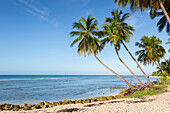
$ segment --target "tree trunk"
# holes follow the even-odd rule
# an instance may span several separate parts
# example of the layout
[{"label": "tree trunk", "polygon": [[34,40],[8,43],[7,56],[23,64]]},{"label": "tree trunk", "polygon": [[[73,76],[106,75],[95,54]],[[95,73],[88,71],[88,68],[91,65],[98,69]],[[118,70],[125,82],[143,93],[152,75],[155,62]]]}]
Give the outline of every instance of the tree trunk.
[{"label": "tree trunk", "polygon": [[132,58],[136,63],[144,75],[148,82],[148,83],[152,84],[152,83],[149,79],[148,77],[140,66],[136,60],[130,52],[125,45],[121,39],[121,42],[125,48]]},{"label": "tree trunk", "polygon": [[163,57],[167,66],[169,67],[167,62],[164,56]]},{"label": "tree trunk", "polygon": [[134,87],[130,84],[124,79],[111,69],[102,62],[101,63],[101,59],[100,61],[97,56],[95,54],[92,47],[90,47],[92,53],[97,60],[106,68],[114,74],[123,81],[131,88],[132,88]]},{"label": "tree trunk", "polygon": [[168,66],[168,73],[170,77],[170,66],[169,66],[167,61],[166,61],[165,57],[163,57],[165,61],[167,66]]},{"label": "tree trunk", "polygon": [[152,59],[151,59],[153,63],[157,65],[160,69],[163,75],[163,71],[161,67]]},{"label": "tree trunk", "polygon": [[122,60],[119,55],[118,51],[115,45],[114,46],[115,50],[117,55],[119,59],[122,63],[131,73],[137,80],[140,84],[140,85],[144,85],[143,84],[132,71]]},{"label": "tree trunk", "polygon": [[170,18],[163,4],[161,0],[158,0],[161,8],[164,14],[168,21],[168,22],[170,26]]}]

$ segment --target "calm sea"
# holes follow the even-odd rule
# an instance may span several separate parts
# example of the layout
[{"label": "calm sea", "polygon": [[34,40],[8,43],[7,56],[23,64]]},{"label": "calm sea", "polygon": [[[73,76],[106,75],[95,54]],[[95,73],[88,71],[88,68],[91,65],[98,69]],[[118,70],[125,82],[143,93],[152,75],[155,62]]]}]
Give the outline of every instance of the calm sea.
[{"label": "calm sea", "polygon": [[[4,103],[17,104],[30,103],[30,104],[42,101],[47,101],[51,102],[55,101],[71,99],[70,100],[78,99],[82,98],[81,99],[93,97],[106,95],[116,93],[117,93],[122,89],[111,89],[111,87],[127,86],[126,85],[126,84],[120,80],[120,79],[115,76],[109,75],[0,75],[0,104]],[[129,81],[131,80],[133,84],[137,83],[136,79],[131,75],[122,75],[122,77]],[[138,76],[140,80],[145,84],[146,80],[143,76]],[[150,78],[151,81],[155,81],[157,79],[155,78]]]}]

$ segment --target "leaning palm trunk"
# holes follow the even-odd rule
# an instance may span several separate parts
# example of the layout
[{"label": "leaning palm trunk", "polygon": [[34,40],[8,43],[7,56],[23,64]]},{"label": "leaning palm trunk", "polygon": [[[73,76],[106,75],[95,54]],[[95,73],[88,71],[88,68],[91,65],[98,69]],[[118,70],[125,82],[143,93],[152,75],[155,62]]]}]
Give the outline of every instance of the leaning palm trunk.
[{"label": "leaning palm trunk", "polygon": [[134,87],[130,84],[124,79],[111,69],[107,66],[100,60],[98,58],[95,54],[92,47],[90,47],[92,53],[97,60],[106,68],[114,74],[123,81],[131,88],[132,88]]},{"label": "leaning palm trunk", "polygon": [[121,39],[121,42],[125,48],[132,58],[136,63],[144,75],[148,82],[148,83],[152,84],[152,83],[149,79],[145,73],[136,60],[133,56],[125,45]]},{"label": "leaning palm trunk", "polygon": [[152,59],[151,59],[153,63],[157,65],[161,71],[162,74],[163,72],[163,71],[161,67]]},{"label": "leaning palm trunk", "polygon": [[170,26],[170,18],[163,4],[161,0],[158,0],[161,8],[164,14],[168,21],[168,22]]},{"label": "leaning palm trunk", "polygon": [[140,85],[144,85],[143,84],[138,78],[132,71],[122,60],[119,55],[118,51],[115,45],[114,46],[115,50],[117,55],[119,59],[122,63],[131,73],[137,80],[140,84]]},{"label": "leaning palm trunk", "polygon": [[[170,70],[170,67],[167,62],[164,56],[163,57],[165,61],[167,66],[168,66],[168,70]],[[169,75],[170,75],[170,74],[169,73]]]},{"label": "leaning palm trunk", "polygon": [[168,64],[164,56],[163,57],[164,59],[167,66],[168,66]]}]

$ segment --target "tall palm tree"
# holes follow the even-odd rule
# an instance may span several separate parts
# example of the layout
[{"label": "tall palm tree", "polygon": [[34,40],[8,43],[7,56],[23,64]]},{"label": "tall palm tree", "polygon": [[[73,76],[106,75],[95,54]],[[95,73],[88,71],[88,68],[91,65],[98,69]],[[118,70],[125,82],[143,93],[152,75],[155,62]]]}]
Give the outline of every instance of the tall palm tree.
[{"label": "tall palm tree", "polygon": [[139,8],[140,8],[142,12],[145,8],[149,8],[153,11],[154,9],[157,10],[160,8],[161,8],[164,14],[167,19],[169,24],[170,24],[170,18],[165,7],[164,8],[164,3],[166,1],[167,1],[169,0],[164,0],[164,2],[162,2],[161,0],[114,0],[115,3],[121,6],[128,6],[126,5],[130,4],[130,8],[131,10],[135,10]]},{"label": "tall palm tree", "polygon": [[[150,15],[151,19],[154,19],[156,17],[161,17],[161,18],[157,23],[159,33],[160,32],[162,32],[162,31],[166,26],[166,31],[168,34],[169,36],[170,34],[170,25],[167,20],[163,12],[164,11],[160,11],[152,10],[154,11],[150,11]],[[170,16],[170,1],[165,1],[164,5],[165,5],[167,11],[169,16]]]},{"label": "tall palm tree", "polygon": [[[130,36],[134,36],[133,35],[132,31],[134,31],[133,27],[128,25],[128,24],[124,22],[126,18],[128,18],[130,15],[128,13],[124,14],[121,18],[122,11],[119,12],[119,14],[117,9],[115,12],[111,12],[111,15],[114,17],[110,18],[106,18],[105,21],[106,22],[110,23],[110,22],[114,23],[114,31],[119,38],[117,41],[117,42],[115,41],[116,44],[118,41],[122,44],[123,44],[124,47],[129,54],[135,62],[144,75],[148,82],[149,83],[151,84],[151,82],[143,70],[139,64],[133,56],[126,46],[123,41],[128,42],[129,42],[129,40]],[[119,36],[120,34],[121,36],[121,37]]]},{"label": "tall palm tree", "polygon": [[100,37],[103,36],[103,32],[102,31],[98,31],[97,26],[97,20],[93,17],[89,16],[85,19],[86,18],[81,18],[78,22],[74,22],[73,25],[73,29],[75,28],[79,31],[73,31],[70,33],[72,37],[74,36],[78,36],[71,44],[70,46],[72,47],[75,43],[79,42],[78,47],[78,52],[80,56],[84,51],[84,53],[85,55],[87,51],[88,53],[89,56],[92,53],[97,60],[106,68],[127,84],[127,85],[132,88],[134,87],[130,84],[124,79],[120,76],[114,71],[107,66],[96,56],[98,52],[100,52],[102,50],[103,46],[99,39],[94,36],[96,36]]},{"label": "tall palm tree", "polygon": [[[143,49],[138,51],[134,54],[139,55],[138,57],[138,61],[141,62],[143,62],[144,65],[153,63],[153,65],[156,64],[160,69],[163,74],[163,71],[161,67],[159,65],[160,59],[164,56],[165,52],[165,50],[160,44],[163,42],[154,36],[151,36],[150,38],[147,36],[143,36],[140,40],[140,42],[136,42],[136,47],[137,45],[140,49],[141,48]],[[155,62],[159,62],[157,63]]]},{"label": "tall palm tree", "polygon": [[[166,42],[166,44],[170,44],[170,39],[169,37],[168,42]],[[170,49],[167,51],[170,52]]]},{"label": "tall palm tree", "polygon": [[[122,11],[119,12],[118,10],[110,12],[114,15],[114,18],[106,18],[106,20],[104,21],[109,22],[103,25],[104,30],[103,30],[106,35],[106,36],[102,41],[102,42],[104,45],[109,42],[111,43],[111,46],[113,44],[117,55],[122,64],[126,67],[137,80],[142,86],[143,84],[138,78],[132,71],[123,61],[119,55],[118,51],[120,47],[121,42],[119,41],[121,40],[125,40],[127,42],[129,41],[128,37],[125,35],[127,35],[131,34],[131,30],[133,30],[133,28],[126,23],[125,24],[124,20],[131,15],[127,14],[127,13],[122,16],[122,19],[121,17]],[[122,33],[118,31],[123,31],[123,33]]]},{"label": "tall palm tree", "polygon": [[[160,65],[163,71],[164,71],[169,74],[170,77],[170,70],[168,65],[170,65],[170,59],[166,60],[166,62],[161,62],[161,64]],[[159,71],[161,71],[160,69]],[[167,65],[167,64],[169,64]]]}]

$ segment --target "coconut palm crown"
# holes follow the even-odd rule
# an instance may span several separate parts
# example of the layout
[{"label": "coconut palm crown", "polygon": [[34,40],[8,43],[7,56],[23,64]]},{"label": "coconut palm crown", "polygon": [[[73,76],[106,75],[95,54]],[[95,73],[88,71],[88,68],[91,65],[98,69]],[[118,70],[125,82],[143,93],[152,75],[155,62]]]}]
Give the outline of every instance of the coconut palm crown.
[{"label": "coconut palm crown", "polygon": [[129,26],[128,24],[124,22],[129,16],[130,18],[130,14],[128,13],[127,13],[123,15],[122,11],[119,12],[117,9],[116,11],[112,11],[111,13],[113,17],[111,18],[105,18],[105,24],[103,26],[103,32],[104,32],[106,36],[102,41],[103,44],[105,45],[105,44],[110,42],[112,46],[113,44],[115,49],[115,50],[118,57],[120,61],[131,73],[137,80],[141,85],[143,85],[142,83],[132,71],[123,61],[119,55],[118,49],[119,50],[120,48],[120,44],[121,46],[122,41],[129,42],[130,35],[131,36],[133,36],[132,31],[134,31],[133,27]]},{"label": "coconut palm crown", "polygon": [[71,37],[77,36],[77,38],[72,42],[70,46],[72,47],[75,43],[79,42],[78,46],[78,50],[77,51],[79,55],[82,55],[83,51],[85,56],[86,56],[86,52],[87,52],[89,56],[91,53],[91,48],[89,47],[92,47],[95,54],[96,54],[101,51],[103,47],[100,41],[96,36],[100,37],[104,36],[103,35],[102,31],[98,31],[97,25],[97,21],[94,17],[90,16],[86,17],[88,18],[84,18],[82,17],[78,22],[74,22],[73,25],[73,29],[76,28],[77,30],[78,31],[73,31],[70,33]]},{"label": "coconut palm crown", "polygon": [[[103,47],[103,45],[95,36],[101,37],[105,35],[104,34],[103,31],[98,31],[97,26],[97,20],[93,17],[89,16],[85,19],[86,18],[82,18],[77,22],[73,23],[73,28],[76,28],[80,31],[73,31],[70,33],[72,37],[73,36],[79,36],[72,42],[71,46],[72,46],[77,42],[79,42],[78,47],[78,52],[80,56],[84,51],[84,55],[87,51],[90,56],[91,52],[97,60],[106,68],[111,72],[114,74],[123,81],[131,88],[133,88],[134,87],[123,78],[114,71],[111,69],[100,60],[96,55],[98,52],[99,50],[100,52]],[[102,45],[99,45],[100,44]]]},{"label": "coconut palm crown", "polygon": [[147,36],[143,36],[140,40],[140,42],[136,42],[136,46],[140,47],[138,48],[143,48],[135,53],[137,56],[138,54],[138,61],[142,63],[142,61],[144,65],[153,63],[154,65],[154,61],[157,61],[158,63],[160,62],[160,58],[162,58],[163,57],[165,53],[165,49],[160,45],[162,42],[162,41],[154,36],[151,36],[150,38]]},{"label": "coconut palm crown", "polygon": [[123,13],[122,11],[118,11],[118,9],[115,9],[117,10],[111,12],[111,15],[114,17],[105,18],[105,24],[103,25],[104,31],[108,37],[105,39],[109,39],[113,44],[118,44],[119,41],[122,40],[126,42],[129,42],[129,38],[134,35],[133,34],[132,32],[134,31],[133,27],[129,25],[126,22],[125,24],[125,20],[129,17],[130,17],[130,14],[128,13],[124,13],[126,14],[122,15]]},{"label": "coconut palm crown", "polygon": [[[170,34],[170,25],[167,20],[165,14],[164,16],[164,12],[163,11],[159,11],[153,10],[155,11],[150,11],[150,15],[151,19],[154,19],[156,17],[161,17],[159,21],[157,23],[158,31],[161,32],[162,32],[163,29],[166,28],[166,32],[167,32],[169,36]],[[170,1],[168,1],[166,0],[164,4],[165,7],[167,11],[168,16],[170,17]]]},{"label": "coconut palm crown", "polygon": [[169,9],[168,11],[166,6],[165,6],[168,1],[169,3],[169,0],[114,0],[114,1],[116,4],[124,7],[130,4],[130,9],[133,11],[135,11],[139,9],[140,7],[141,11],[143,11],[147,8],[148,10],[148,7],[151,11],[151,13],[154,13],[154,10],[159,10],[161,8],[165,16],[168,21],[169,25],[170,23],[170,18],[168,14],[169,13]]}]

